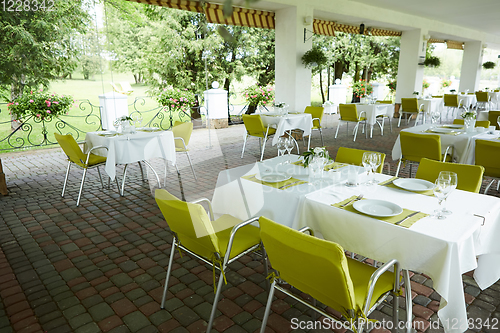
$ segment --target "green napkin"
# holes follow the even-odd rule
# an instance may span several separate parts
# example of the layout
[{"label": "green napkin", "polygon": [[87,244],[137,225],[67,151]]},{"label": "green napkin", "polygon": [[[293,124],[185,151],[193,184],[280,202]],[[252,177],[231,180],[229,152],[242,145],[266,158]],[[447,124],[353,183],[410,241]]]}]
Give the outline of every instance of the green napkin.
[{"label": "green napkin", "polygon": [[114,133],[112,134],[98,134],[99,136],[106,137],[112,137],[122,135],[121,133]]},{"label": "green napkin", "polygon": [[[342,201],[331,205],[332,206],[354,213],[375,218],[388,223],[395,224],[403,219],[409,215],[416,212],[415,211],[403,208],[403,212],[399,215],[388,217],[376,217],[365,214],[359,212],[353,207],[354,201],[343,207],[339,207],[342,205],[357,197],[355,195]],[[398,225],[400,226],[408,228],[421,219],[430,215],[428,214],[420,212],[409,218],[400,224]]]},{"label": "green napkin", "polygon": [[256,174],[252,174],[254,175],[249,175],[241,177],[241,178],[261,184],[282,190],[284,190],[294,186],[300,185],[308,183],[307,181],[302,180],[294,178],[291,178],[285,181],[273,183],[261,181],[256,178]]},{"label": "green napkin", "polygon": [[428,129],[424,131],[421,132],[428,133],[436,134],[451,135],[456,135],[454,136],[462,134],[462,132],[455,132],[441,133],[437,133],[432,131],[432,129]]},{"label": "green napkin", "polygon": [[[324,171],[332,170],[336,170],[348,165],[348,164],[336,162],[331,163],[326,165],[325,164]],[[291,163],[298,166],[304,166],[303,161],[297,161],[295,162]]]},{"label": "green napkin", "polygon": [[393,181],[398,179],[398,177],[393,177],[389,179],[378,183],[378,185],[385,186],[413,193],[426,195],[429,196],[434,196],[433,190],[419,191],[420,192],[411,191],[401,188],[393,184]]}]

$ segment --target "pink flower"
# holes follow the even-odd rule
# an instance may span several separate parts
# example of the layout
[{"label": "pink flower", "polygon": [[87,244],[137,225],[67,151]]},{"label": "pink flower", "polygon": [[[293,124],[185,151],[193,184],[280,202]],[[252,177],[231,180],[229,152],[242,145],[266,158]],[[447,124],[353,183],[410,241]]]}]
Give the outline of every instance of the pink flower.
[{"label": "pink flower", "polygon": [[30,93],[32,96],[33,92],[33,91],[31,91]]},{"label": "pink flower", "polygon": [[52,112],[49,110],[45,111],[49,114]]},{"label": "pink flower", "polygon": [[48,108],[49,107],[51,106],[51,101],[50,100],[46,100],[45,102]]},{"label": "pink flower", "polygon": [[36,117],[40,118],[42,116],[40,114],[36,114]]},{"label": "pink flower", "polygon": [[29,101],[30,103],[34,103],[34,100],[30,99]]},{"label": "pink flower", "polygon": [[57,101],[52,102],[57,105],[60,103]]},{"label": "pink flower", "polygon": [[17,103],[16,101],[15,105],[19,105],[18,101]]}]

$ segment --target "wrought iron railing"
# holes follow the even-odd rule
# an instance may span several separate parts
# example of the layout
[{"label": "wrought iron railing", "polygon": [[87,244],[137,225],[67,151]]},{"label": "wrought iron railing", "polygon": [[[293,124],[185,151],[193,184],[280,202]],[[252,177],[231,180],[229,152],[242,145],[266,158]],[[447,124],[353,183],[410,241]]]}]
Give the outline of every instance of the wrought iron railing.
[{"label": "wrought iron railing", "polygon": [[[84,141],[86,132],[97,131],[102,129],[101,115],[101,107],[93,104],[88,100],[81,100],[77,108],[73,108],[69,114],[55,117],[47,116],[43,119],[31,116],[20,121],[12,120],[8,112],[7,103],[0,103],[0,152],[43,147],[57,144],[55,139],[53,133],[66,134],[71,134],[79,143]],[[170,129],[176,120],[185,121],[193,119],[189,114],[183,111],[171,110],[162,106],[158,106],[143,110],[142,108],[149,104],[145,102],[152,97],[146,96],[138,97],[129,105],[129,111],[131,116],[138,113],[142,115],[145,121],[141,126],[156,127],[166,130]],[[193,111],[199,111],[195,107]]]}]

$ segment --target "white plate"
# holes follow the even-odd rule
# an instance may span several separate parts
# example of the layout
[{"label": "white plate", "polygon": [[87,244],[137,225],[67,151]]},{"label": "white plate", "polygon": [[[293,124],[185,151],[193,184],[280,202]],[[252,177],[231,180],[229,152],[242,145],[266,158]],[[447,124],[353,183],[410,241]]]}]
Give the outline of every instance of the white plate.
[{"label": "white plate", "polygon": [[258,180],[270,183],[275,183],[285,181],[291,178],[291,175],[280,173],[273,173],[271,174],[256,174],[256,176],[255,176]]},{"label": "white plate", "polygon": [[406,190],[419,192],[428,190],[432,190],[434,186],[434,184],[428,181],[420,179],[401,178],[393,181],[393,184],[401,188]]},{"label": "white plate", "polygon": [[447,128],[449,128],[460,129],[464,127],[464,125],[456,124],[448,124],[446,125],[442,125],[442,127]]},{"label": "white plate", "polygon": [[402,208],[396,204],[387,201],[381,200],[375,200],[369,199],[365,200],[356,201],[352,206],[358,211],[365,214],[378,217],[386,217],[395,216],[403,212]]},{"label": "white plate", "polygon": [[458,132],[455,130],[457,129],[446,128],[433,128],[429,130],[434,133],[441,133],[445,134]]},{"label": "white plate", "polygon": [[138,128],[135,130],[146,131],[160,131],[161,129],[157,127],[140,127],[142,128]]}]

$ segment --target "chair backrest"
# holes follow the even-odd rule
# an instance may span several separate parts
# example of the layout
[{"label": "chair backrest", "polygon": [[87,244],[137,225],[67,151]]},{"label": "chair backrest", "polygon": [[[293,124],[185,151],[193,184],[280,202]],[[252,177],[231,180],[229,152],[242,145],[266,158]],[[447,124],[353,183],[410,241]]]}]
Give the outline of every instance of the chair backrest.
[{"label": "chair backrest", "polygon": [[484,175],[494,177],[500,177],[500,141],[480,140],[475,140],[475,164],[483,166],[485,169]]},{"label": "chair backrest", "polygon": [[131,86],[129,82],[127,81],[123,81],[125,82],[119,82],[120,86],[121,86],[123,91],[126,92],[133,92],[134,90]]},{"label": "chair backrest", "polygon": [[477,91],[479,92],[475,92],[477,102],[488,102],[489,100],[488,96],[488,92],[481,92]]},{"label": "chair backrest", "polygon": [[381,104],[392,104],[392,101],[390,100],[377,100],[376,103]]},{"label": "chair backrest", "polygon": [[260,217],[259,222],[261,230],[261,238],[273,268],[278,271],[280,277],[291,285],[326,305],[336,309],[355,310],[357,313],[356,304],[353,284],[349,272],[347,259],[341,246],[335,243],[311,236],[274,222],[264,217]]},{"label": "chair backrest", "polygon": [[[476,121],[475,126],[476,127],[483,127],[488,128],[490,125],[490,121],[488,120],[484,121]],[[453,122],[453,124],[462,125],[464,125],[464,120],[462,119],[454,119]]]},{"label": "chair backrest", "polygon": [[405,131],[400,131],[400,140],[401,148],[403,159],[418,162],[424,157],[435,160],[441,160],[441,143],[440,136],[438,135],[418,134]]},{"label": "chair backrest", "polygon": [[260,115],[248,115],[244,114],[242,117],[245,127],[247,131],[248,135],[257,136],[263,137],[265,132],[266,132],[266,128],[264,126]]},{"label": "chair backrest", "polygon": [[317,128],[321,127],[321,122],[324,112],[324,107],[319,107],[307,106],[305,109],[304,113],[308,113],[311,114],[312,118],[317,118],[319,119],[319,123],[318,120],[313,121],[313,126],[317,127]]},{"label": "chair backrest", "polygon": [[[173,128],[172,126],[172,130],[174,137],[174,138],[181,137],[184,141],[185,145],[188,146],[193,129],[193,123],[191,122],[183,122],[175,121]],[[175,140],[175,144],[176,148],[184,148],[181,141],[179,140]]]},{"label": "chair backrest", "polygon": [[203,206],[182,201],[162,188],[155,191],[155,200],[171,230],[176,234],[181,245],[193,252],[208,259],[213,259],[215,253],[220,253],[218,239],[208,216]]},{"label": "chair backrest", "polygon": [[86,155],[82,151],[80,147],[72,135],[68,134],[69,135],[62,135],[54,132],[54,135],[59,144],[70,161],[82,167],[85,167]]},{"label": "chair backrest", "polygon": [[458,95],[454,94],[445,94],[444,97],[444,106],[451,107],[459,107],[458,99]]},{"label": "chair backrest", "polygon": [[498,124],[498,118],[500,115],[500,111],[490,111],[492,110],[488,111],[488,120],[489,120],[491,125],[495,125],[497,130],[499,130],[500,128],[500,124]]},{"label": "chair backrest", "polygon": [[432,98],[443,98],[443,95],[432,95]]},{"label": "chair backrest", "polygon": [[[365,152],[374,152],[372,151],[362,150],[358,149],[343,147],[339,147],[336,157],[335,161],[340,163],[344,163],[356,165],[362,165],[362,157]],[[384,163],[386,155],[384,153],[380,153],[381,155],[381,163],[377,170],[378,173],[382,173]]]},{"label": "chair backrest", "polygon": [[339,108],[340,118],[341,120],[348,121],[359,122],[359,118],[356,105],[354,104],[339,104]]},{"label": "chair backrest", "polygon": [[421,160],[415,177],[421,179],[433,182],[437,179],[441,171],[446,171],[455,172],[457,175],[457,189],[477,193],[479,193],[481,188],[484,170],[484,167],[477,165],[472,165],[453,163],[443,162],[422,158]]},{"label": "chair backrest", "polygon": [[401,111],[404,112],[413,112],[418,113],[419,111],[417,98],[401,98]]}]

